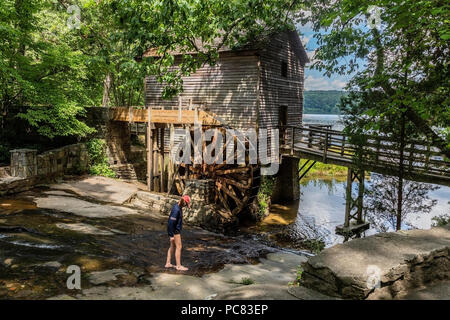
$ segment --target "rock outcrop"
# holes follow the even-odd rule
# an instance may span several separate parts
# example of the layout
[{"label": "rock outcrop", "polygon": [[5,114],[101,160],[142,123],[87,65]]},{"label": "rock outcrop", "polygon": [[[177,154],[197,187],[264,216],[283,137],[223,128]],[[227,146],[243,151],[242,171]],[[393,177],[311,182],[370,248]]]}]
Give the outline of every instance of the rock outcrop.
[{"label": "rock outcrop", "polygon": [[383,233],[368,237],[354,240],[328,248],[302,265],[304,270],[301,282],[303,286],[316,290],[327,295],[347,299],[390,299],[397,298],[408,293],[408,291],[431,283],[450,279],[450,226],[428,229],[426,230],[413,230],[388,233]]}]

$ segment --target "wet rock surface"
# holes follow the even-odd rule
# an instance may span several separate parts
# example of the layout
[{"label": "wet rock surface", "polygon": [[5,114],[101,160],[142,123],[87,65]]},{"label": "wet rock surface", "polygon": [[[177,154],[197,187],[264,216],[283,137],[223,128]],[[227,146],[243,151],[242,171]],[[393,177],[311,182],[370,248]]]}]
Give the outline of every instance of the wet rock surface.
[{"label": "wet rock surface", "polygon": [[[166,281],[177,287],[176,282],[183,284],[185,279],[199,284],[198,293],[187,288],[183,291],[186,298],[206,297],[216,293],[221,288],[234,288],[240,284],[210,279],[215,285],[205,285],[205,276],[217,274],[222,268],[226,273],[228,265],[246,265],[250,270],[269,253],[277,250],[245,236],[229,237],[185,225],[183,229],[183,263],[190,270],[182,273],[164,267],[169,242],[166,229],[167,218],[156,211],[125,207],[117,204],[104,202],[102,197],[87,198],[72,189],[54,188],[46,186],[33,189],[11,198],[1,198],[0,203],[0,294],[0,299],[42,299],[52,297],[76,297],[80,292],[67,289],[67,268],[72,265],[81,267],[81,284],[84,292],[78,298],[101,297],[102,293],[111,298],[178,298],[171,286],[167,287]],[[274,270],[275,265],[283,265],[282,261],[274,262],[269,259],[266,264],[272,267],[263,272],[285,273],[290,282],[295,274],[285,269]],[[290,267],[301,262],[294,259],[289,263]],[[111,212],[126,212],[126,214],[111,214]],[[305,257],[288,253],[300,259]],[[266,277],[275,281],[277,276]],[[254,275],[255,279],[265,280]]]},{"label": "wet rock surface", "polygon": [[[50,298],[59,300],[76,299],[85,300],[108,299],[169,299],[181,300],[194,299],[210,300],[215,299],[244,299],[248,300],[257,299],[296,299],[293,295],[289,294],[287,282],[292,280],[292,275],[299,263],[305,261],[304,257],[294,254],[277,252],[268,254],[266,258],[261,258],[260,263],[256,265],[234,265],[228,264],[221,270],[201,276],[195,276],[182,273],[155,273],[150,276],[143,276],[149,282],[144,285],[126,285],[122,279],[111,280],[115,278],[133,276],[124,274],[124,270],[108,270],[97,274],[96,279],[100,278],[97,285],[71,295],[63,294]],[[242,279],[251,279],[252,284],[245,284]]]}]

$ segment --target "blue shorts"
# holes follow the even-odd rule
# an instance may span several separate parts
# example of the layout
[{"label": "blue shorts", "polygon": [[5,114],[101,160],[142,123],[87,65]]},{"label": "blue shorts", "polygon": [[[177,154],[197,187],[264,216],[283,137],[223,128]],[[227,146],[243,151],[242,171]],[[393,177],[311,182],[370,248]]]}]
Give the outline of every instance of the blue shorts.
[{"label": "blue shorts", "polygon": [[175,234],[180,234],[180,231],[175,228],[175,223],[169,222],[167,230],[169,238],[170,237],[174,237]]}]

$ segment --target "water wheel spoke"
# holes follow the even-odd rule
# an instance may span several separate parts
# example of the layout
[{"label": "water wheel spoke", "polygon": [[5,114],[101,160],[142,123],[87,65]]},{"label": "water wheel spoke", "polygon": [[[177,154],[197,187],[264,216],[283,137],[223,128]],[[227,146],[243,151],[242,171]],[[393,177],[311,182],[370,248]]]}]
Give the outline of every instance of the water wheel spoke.
[{"label": "water wheel spoke", "polygon": [[233,185],[239,188],[240,189],[247,189],[251,188],[251,185],[246,185],[231,179],[223,177],[217,177],[218,180],[225,183]]},{"label": "water wheel spoke", "polygon": [[233,189],[232,190],[231,185],[228,189],[226,184],[224,185],[223,185],[221,190],[227,195],[234,200],[238,206],[243,203],[242,202],[235,193]]},{"label": "water wheel spoke", "polygon": [[[219,150],[214,149],[211,155],[213,163],[208,165],[204,162],[200,164],[194,164],[194,157],[195,153],[193,141],[193,131],[191,131],[191,154],[190,156],[191,164],[187,164],[183,163],[178,166],[179,172],[174,175],[176,188],[173,188],[173,192],[177,192],[181,195],[185,190],[188,179],[212,179],[215,183],[215,190],[214,201],[223,214],[229,217],[239,214],[254,197],[258,190],[260,181],[257,174],[258,166],[253,164],[237,164],[237,159],[246,159],[246,163],[249,163],[249,157],[246,152],[241,154],[242,148],[239,146],[248,146],[244,149],[248,151],[249,142],[245,140],[239,141],[235,138],[224,141],[224,147]],[[229,163],[224,159],[226,151],[230,144],[234,144],[233,153]],[[202,142],[202,153],[218,139],[217,134],[212,137],[211,142]]]},{"label": "water wheel spoke", "polygon": [[231,212],[231,210],[228,205],[228,203],[225,198],[223,194],[222,196],[222,190],[223,186],[220,182],[216,182],[217,191],[216,194],[218,197],[220,201],[225,209]]},{"label": "water wheel spoke", "polygon": [[248,171],[250,169],[247,167],[240,167],[236,168],[222,170],[219,170],[215,173],[218,175],[226,175],[234,173],[240,173]]}]

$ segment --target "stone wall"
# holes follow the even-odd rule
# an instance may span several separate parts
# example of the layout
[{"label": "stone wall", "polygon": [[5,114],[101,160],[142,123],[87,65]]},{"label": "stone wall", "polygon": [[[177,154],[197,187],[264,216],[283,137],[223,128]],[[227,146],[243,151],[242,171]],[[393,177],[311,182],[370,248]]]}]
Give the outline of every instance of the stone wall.
[{"label": "stone wall", "polygon": [[11,157],[11,161],[10,166],[11,176],[15,177],[24,178],[28,178],[33,177],[38,175],[37,168],[37,150],[27,149],[17,149],[10,151]]},{"label": "stone wall", "polygon": [[357,239],[326,249],[303,264],[303,272],[301,280],[302,286],[315,290],[327,295],[347,299],[395,299],[406,295],[412,290],[440,281],[450,280],[450,225],[424,230],[412,230],[378,234],[373,236]]},{"label": "stone wall", "polygon": [[[183,221],[188,224],[202,227],[208,230],[215,231],[226,231],[235,227],[237,223],[236,217],[232,217],[223,212],[213,203],[214,199],[214,193],[213,191],[214,185],[212,180],[188,180],[185,193],[191,197],[191,208],[183,208]],[[130,205],[146,210],[147,209],[157,211],[164,215],[168,216],[173,205],[179,201],[180,197],[171,195],[151,192],[139,191],[130,202]]]},{"label": "stone wall", "polygon": [[85,172],[88,166],[88,156],[85,144],[80,143],[52,150],[38,155],[36,150],[26,149],[11,150],[11,164],[9,172],[11,176],[5,176],[0,179],[0,195],[11,194],[28,190],[38,183],[43,183],[52,179],[63,176],[67,174],[79,174]]},{"label": "stone wall", "polygon": [[273,192],[272,197],[272,202],[287,202],[291,201],[298,200],[300,195],[299,174],[298,175],[299,164],[299,160],[295,158],[283,157],[280,166]]},{"label": "stone wall", "polygon": [[124,122],[110,121],[109,114],[109,108],[97,107],[92,107],[87,109],[87,116],[86,123],[91,127],[95,128],[96,132],[89,139],[95,138],[102,139],[106,142],[107,148],[106,152],[111,169],[115,172],[117,177],[124,180],[135,180],[146,181],[147,177],[147,171],[145,147],[140,147],[132,146],[131,141],[131,134],[128,122]]},{"label": "stone wall", "polygon": [[88,156],[85,144],[80,143],[63,147],[58,149],[56,149],[37,155],[37,175],[44,177],[58,177],[67,174],[77,174],[86,172],[88,165]]}]

